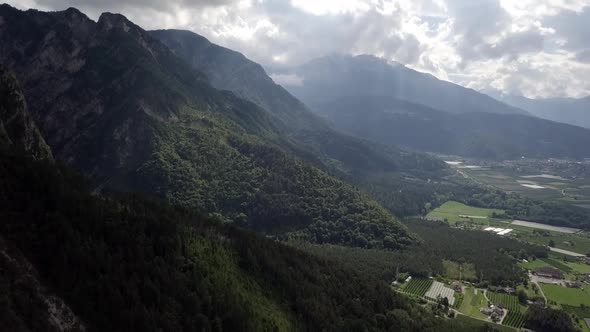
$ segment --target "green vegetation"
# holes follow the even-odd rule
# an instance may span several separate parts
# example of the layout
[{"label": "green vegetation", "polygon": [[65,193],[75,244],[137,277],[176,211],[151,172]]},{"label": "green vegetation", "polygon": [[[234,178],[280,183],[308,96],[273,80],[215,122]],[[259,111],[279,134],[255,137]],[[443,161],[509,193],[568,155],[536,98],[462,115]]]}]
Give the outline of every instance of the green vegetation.
[{"label": "green vegetation", "polygon": [[432,285],[433,281],[429,279],[413,279],[403,285],[402,292],[410,294],[415,295],[419,297],[423,297],[430,287]]},{"label": "green vegetation", "polygon": [[501,237],[487,232],[463,230],[452,228],[443,223],[420,220],[405,220],[408,229],[421,238],[423,242],[395,252],[379,250],[370,250],[332,245],[316,245],[300,241],[292,241],[290,244],[315,255],[337,261],[346,266],[359,272],[380,278],[389,283],[396,279],[397,273],[408,273],[415,278],[427,278],[433,276],[446,276],[448,272],[443,265],[443,260],[450,261],[456,272],[460,262],[467,276],[472,276],[474,270],[478,283],[481,277],[483,282],[495,285],[517,285],[528,277],[517,264],[517,257],[532,255],[542,257],[547,255],[547,249],[531,245],[506,237]]},{"label": "green vegetation", "polygon": [[466,205],[462,203],[454,201],[448,201],[428,214],[426,218],[436,218],[442,220],[446,220],[450,223],[455,223],[459,221],[467,221],[484,224],[488,224],[493,215],[504,215],[504,210],[478,208]]},{"label": "green vegetation", "polygon": [[520,328],[524,326],[526,317],[524,314],[519,311],[508,311],[507,315],[506,316],[502,322],[502,324],[519,329]]},{"label": "green vegetation", "polygon": [[461,312],[472,317],[483,319],[488,317],[480,312],[480,308],[488,307],[488,303],[484,295],[482,290],[470,287],[466,287],[463,294],[464,298],[461,304],[458,309]]},{"label": "green vegetation", "polygon": [[524,227],[521,227],[514,225],[509,226],[514,229],[514,233],[521,239],[528,242],[543,245],[548,245],[552,240],[556,248],[558,248],[583,254],[590,253],[590,239],[586,233],[578,234],[563,233],[543,230],[536,230]]},{"label": "green vegetation", "polygon": [[565,305],[576,306],[584,305],[585,306],[590,306],[590,291],[586,288],[567,288],[559,285],[547,284],[540,284],[543,292],[549,301],[553,301],[559,304]]},{"label": "green vegetation", "polygon": [[563,311],[550,308],[545,308],[538,305],[531,305],[527,311],[525,319],[526,319],[525,326],[530,329],[540,332],[573,332],[577,331],[569,315]]},{"label": "green vegetation", "polygon": [[525,321],[525,317],[526,307],[520,304],[518,297],[513,295],[503,294],[488,291],[487,296],[492,303],[496,305],[501,304],[504,308],[508,310],[508,314],[503,321],[502,324],[510,326],[515,328],[519,328],[523,326]]},{"label": "green vegetation", "polygon": [[[323,259],[319,259],[274,241],[214,220],[186,209],[171,206],[163,202],[132,194],[112,194],[105,196],[92,194],[86,181],[63,168],[43,162],[33,162],[17,155],[1,153],[0,162],[0,218],[0,234],[11,247],[21,251],[35,267],[46,286],[67,302],[90,330],[131,331],[276,330],[322,330],[329,331],[354,330],[388,330],[433,331],[445,326],[446,322],[436,319],[428,308],[423,308],[392,292],[387,285]],[[16,321],[26,325],[41,321],[42,315],[35,320],[27,319],[40,304],[21,305],[26,291],[19,287],[11,287],[22,275],[10,276],[6,284],[6,275],[2,273],[0,286],[1,322],[5,327]],[[31,330],[50,330],[45,326],[31,326]]]},{"label": "green vegetation", "polygon": [[450,321],[446,324],[451,328],[455,328],[458,330],[465,329],[469,331],[480,332],[515,332],[514,328],[493,323],[483,323],[482,327],[482,321],[465,315],[458,315],[455,319]]},{"label": "green vegetation", "polygon": [[474,264],[470,263],[464,263],[466,262],[461,263],[455,262],[448,260],[443,260],[444,276],[451,279],[462,280],[477,281],[477,275]]}]

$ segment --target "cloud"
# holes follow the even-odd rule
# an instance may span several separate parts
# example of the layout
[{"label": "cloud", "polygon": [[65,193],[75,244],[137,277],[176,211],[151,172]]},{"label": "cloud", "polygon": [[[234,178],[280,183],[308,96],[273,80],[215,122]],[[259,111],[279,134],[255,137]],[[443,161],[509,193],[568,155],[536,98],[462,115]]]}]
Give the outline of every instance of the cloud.
[{"label": "cloud", "polygon": [[285,86],[302,86],[304,78],[295,74],[270,74],[271,78],[278,84]]},{"label": "cloud", "polygon": [[[214,42],[239,51],[265,66],[268,72],[279,72],[280,68],[302,64],[314,58],[333,53],[372,54],[454,82],[478,89],[493,89],[530,96],[545,96],[563,95],[580,96],[590,94],[590,88],[583,74],[587,74],[590,66],[590,46],[587,34],[590,29],[590,0],[298,0],[100,0],[8,0],[20,8],[34,7],[43,10],[62,10],[73,5],[96,20],[102,11],[119,12],[146,29],[167,28],[187,29],[203,35]],[[282,84],[297,84],[296,78],[276,76],[277,81],[284,80]]]}]

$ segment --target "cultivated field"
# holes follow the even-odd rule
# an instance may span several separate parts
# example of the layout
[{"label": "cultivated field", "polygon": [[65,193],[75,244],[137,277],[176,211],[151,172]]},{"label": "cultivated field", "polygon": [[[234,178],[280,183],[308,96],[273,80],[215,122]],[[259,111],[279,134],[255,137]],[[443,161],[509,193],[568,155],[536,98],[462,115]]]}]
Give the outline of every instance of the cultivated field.
[{"label": "cultivated field", "polygon": [[518,220],[514,220],[511,224],[511,225],[515,225],[527,227],[531,228],[547,230],[556,232],[565,233],[576,233],[580,231],[580,229],[565,227],[555,226],[549,225],[533,222]]},{"label": "cultivated field", "polygon": [[458,309],[463,313],[470,316],[486,320],[487,316],[483,314],[478,310],[483,307],[487,307],[488,305],[486,298],[484,296],[482,291],[470,287],[464,289],[463,297],[464,297],[462,302]]},{"label": "cultivated field", "polygon": [[511,224],[510,227],[514,229],[512,233],[516,234],[522,240],[532,243],[547,246],[552,240],[556,248],[582,254],[590,253],[590,239],[586,233],[577,233],[575,234],[541,230],[537,230],[527,227]]},{"label": "cultivated field", "polygon": [[500,304],[504,306],[504,308],[508,310],[508,313],[502,323],[512,327],[519,328],[523,326],[525,319],[524,314],[526,311],[526,307],[522,306],[519,302],[517,297],[513,295],[503,294],[491,292],[487,292],[487,295],[491,302],[496,305]]},{"label": "cultivated field", "polygon": [[446,219],[450,224],[460,221],[469,221],[481,224],[489,224],[490,222],[492,213],[503,214],[503,210],[479,208],[473,207],[454,201],[450,201],[445,203],[438,208],[430,212],[427,216],[427,218],[433,218]]},{"label": "cultivated field", "polygon": [[541,283],[541,287],[544,293],[548,300],[557,302],[558,304],[574,306],[579,306],[581,305],[590,306],[590,295],[587,289],[569,288],[563,287],[558,285],[542,284]]},{"label": "cultivated field", "polygon": [[474,169],[461,169],[461,171],[470,177],[481,183],[487,184],[505,191],[515,192],[534,199],[553,200],[558,200],[568,202],[583,207],[590,207],[590,179],[579,178],[565,178],[558,175],[538,174],[522,172],[518,172],[513,169],[499,165],[492,168]]},{"label": "cultivated field", "polygon": [[428,279],[412,279],[412,280],[405,284],[404,285],[402,289],[402,292],[409,294],[414,295],[421,297],[423,297],[425,294],[430,288],[433,282],[432,280]]}]

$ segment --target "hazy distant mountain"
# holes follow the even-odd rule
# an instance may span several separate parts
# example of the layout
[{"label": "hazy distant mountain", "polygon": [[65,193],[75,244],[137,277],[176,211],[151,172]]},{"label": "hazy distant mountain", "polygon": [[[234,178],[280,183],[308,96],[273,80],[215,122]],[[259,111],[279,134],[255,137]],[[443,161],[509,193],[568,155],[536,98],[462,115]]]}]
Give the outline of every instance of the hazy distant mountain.
[{"label": "hazy distant mountain", "polygon": [[538,117],[554,121],[590,128],[590,96],[583,98],[559,98],[537,99],[531,99],[521,96],[504,95],[500,96],[501,100],[511,105],[528,111],[529,113]]},{"label": "hazy distant mountain", "polygon": [[489,159],[512,159],[524,156],[534,158],[556,157],[569,158],[579,158],[590,157],[590,152],[582,142],[590,142],[590,130],[546,120],[518,114],[473,113],[455,114],[437,110],[421,105],[388,97],[368,96],[342,97],[317,107],[318,111],[334,123],[336,127],[361,137],[385,144],[398,144],[419,150]]},{"label": "hazy distant mountain", "polygon": [[312,108],[321,103],[345,96],[386,96],[409,101],[453,113],[479,112],[513,114],[526,114],[526,112],[498,101],[482,93],[445,81],[440,80],[433,76],[413,70],[399,64],[389,64],[383,60],[369,55],[352,56],[344,55],[333,55],[316,59],[291,70],[290,73],[299,76],[302,80],[302,84],[286,86],[288,90]]}]

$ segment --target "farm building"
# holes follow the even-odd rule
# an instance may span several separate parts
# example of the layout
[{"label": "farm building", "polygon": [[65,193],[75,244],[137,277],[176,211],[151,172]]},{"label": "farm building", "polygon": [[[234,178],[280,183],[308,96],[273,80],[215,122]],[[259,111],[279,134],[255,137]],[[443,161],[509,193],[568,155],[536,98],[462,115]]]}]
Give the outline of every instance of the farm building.
[{"label": "farm building", "polygon": [[516,290],[514,288],[510,287],[499,287],[491,286],[490,285],[489,290],[492,291],[499,293],[511,294],[515,294]]},{"label": "farm building", "polygon": [[565,283],[567,288],[580,288],[582,287],[582,283],[578,281],[566,281]]},{"label": "farm building", "polygon": [[563,273],[559,270],[555,268],[549,267],[539,267],[541,268],[537,268],[534,272],[537,276],[556,279],[563,279]]}]

